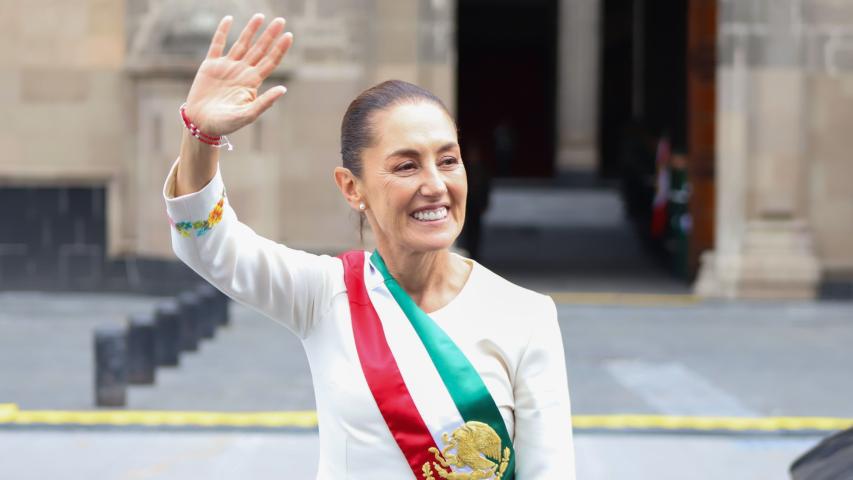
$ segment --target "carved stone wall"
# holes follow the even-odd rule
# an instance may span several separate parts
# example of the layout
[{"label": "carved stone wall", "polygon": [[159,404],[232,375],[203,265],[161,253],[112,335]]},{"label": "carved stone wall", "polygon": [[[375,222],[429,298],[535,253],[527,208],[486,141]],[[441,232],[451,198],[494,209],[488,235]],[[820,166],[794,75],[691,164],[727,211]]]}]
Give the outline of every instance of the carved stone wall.
[{"label": "carved stone wall", "polygon": [[[261,234],[294,247],[319,252],[337,252],[358,245],[357,221],[333,184],[332,169],[339,164],[339,127],[346,105],[363,89],[391,77],[419,83],[455,106],[454,0],[35,0],[31,2],[4,2],[0,24],[5,36],[0,45],[0,107],[0,199],[33,198],[32,207],[19,212],[21,227],[6,229],[0,237],[0,281],[5,270],[32,273],[32,279],[56,276],[57,260],[44,273],[31,247],[55,253],[57,241],[69,243],[69,262],[92,264],[119,258],[174,260],[160,191],[168,168],[177,156],[182,128],[178,112],[219,19],[228,13],[236,17],[232,41],[253,12],[286,17],[296,43],[266,86],[286,84],[289,93],[257,122],[232,137],[236,150],[222,155],[222,168],[231,200],[240,218]],[[96,242],[75,232],[92,221],[103,229]],[[41,224],[64,215],[74,217],[69,232]],[[67,213],[80,196],[102,199],[84,211]]]},{"label": "carved stone wall", "polygon": [[0,195],[3,225],[0,229],[0,286],[34,288],[46,279],[58,286],[71,286],[71,278],[86,286],[96,282],[107,245],[105,238],[120,239],[121,224],[134,222],[108,206],[115,205],[128,185],[124,169],[129,160],[125,140],[132,133],[127,124],[126,82],[122,72],[124,56],[124,4],[106,0],[77,0],[57,1],[39,0],[30,2],[3,2],[0,24],[4,37],[0,45]]},{"label": "carved stone wall", "polygon": [[719,33],[717,147],[717,220],[715,252],[706,254],[696,291],[705,295],[731,297],[814,297],[821,274],[837,270],[853,271],[853,190],[838,179],[851,178],[853,164],[848,153],[853,146],[853,138],[844,127],[851,119],[850,106],[853,95],[853,63],[850,55],[853,37],[853,4],[838,0],[723,0],[720,4]]}]

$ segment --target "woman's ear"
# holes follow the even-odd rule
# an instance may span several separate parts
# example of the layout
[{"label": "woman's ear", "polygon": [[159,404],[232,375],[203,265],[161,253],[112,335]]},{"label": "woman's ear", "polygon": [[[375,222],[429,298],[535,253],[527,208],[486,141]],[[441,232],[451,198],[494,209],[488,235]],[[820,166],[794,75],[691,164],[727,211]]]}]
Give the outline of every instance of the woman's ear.
[{"label": "woman's ear", "polygon": [[334,170],[334,178],[338,187],[348,204],[354,209],[359,211],[359,204],[364,201],[364,200],[359,190],[358,180],[352,172],[347,168],[338,166]]}]

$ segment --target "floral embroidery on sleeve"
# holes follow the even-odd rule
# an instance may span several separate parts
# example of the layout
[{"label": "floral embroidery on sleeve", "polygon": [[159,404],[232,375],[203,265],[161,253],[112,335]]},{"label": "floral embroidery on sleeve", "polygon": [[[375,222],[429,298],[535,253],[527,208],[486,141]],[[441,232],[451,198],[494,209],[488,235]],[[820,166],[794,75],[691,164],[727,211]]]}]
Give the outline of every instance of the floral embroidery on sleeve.
[{"label": "floral embroidery on sleeve", "polygon": [[208,231],[222,220],[224,201],[226,196],[224,188],[220,199],[210,212],[207,219],[203,220],[175,222],[170,216],[169,219],[170,224],[184,237],[190,237],[194,230],[197,237],[201,236]]}]

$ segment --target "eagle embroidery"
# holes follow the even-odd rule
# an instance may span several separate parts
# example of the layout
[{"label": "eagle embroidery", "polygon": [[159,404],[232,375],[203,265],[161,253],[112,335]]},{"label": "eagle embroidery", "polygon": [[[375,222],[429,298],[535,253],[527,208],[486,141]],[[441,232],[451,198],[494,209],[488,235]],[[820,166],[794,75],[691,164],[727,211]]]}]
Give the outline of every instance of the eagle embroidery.
[{"label": "eagle embroidery", "polygon": [[[436,460],[432,464],[441,478],[452,480],[500,480],[508,466],[510,455],[510,449],[505,447],[501,456],[501,441],[499,435],[487,424],[476,421],[469,421],[453,431],[449,437],[446,432],[441,436],[445,446],[440,452],[434,447],[429,448],[429,452],[434,454]],[[423,466],[423,479],[428,480],[435,480],[428,461]],[[452,467],[469,467],[471,472],[454,472]]]}]

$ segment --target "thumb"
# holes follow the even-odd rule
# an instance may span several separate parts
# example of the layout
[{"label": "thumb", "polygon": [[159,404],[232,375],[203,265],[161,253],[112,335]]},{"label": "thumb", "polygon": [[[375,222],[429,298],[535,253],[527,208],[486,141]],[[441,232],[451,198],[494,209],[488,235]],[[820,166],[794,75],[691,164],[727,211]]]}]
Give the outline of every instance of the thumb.
[{"label": "thumb", "polygon": [[287,90],[286,87],[280,85],[271,88],[258,97],[252,102],[248,106],[249,113],[253,120],[257,118],[274,104],[277,99],[284,95]]}]

